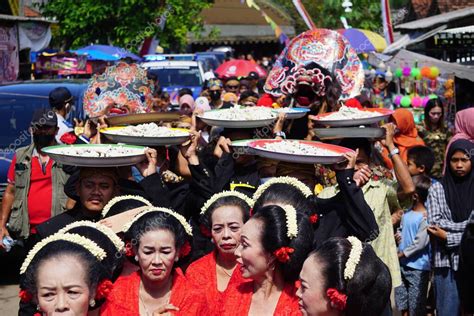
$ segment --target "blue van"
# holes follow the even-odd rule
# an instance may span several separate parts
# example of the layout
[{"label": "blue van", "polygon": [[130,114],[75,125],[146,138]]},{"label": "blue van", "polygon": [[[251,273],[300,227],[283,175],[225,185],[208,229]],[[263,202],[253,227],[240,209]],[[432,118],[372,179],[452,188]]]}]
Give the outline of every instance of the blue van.
[{"label": "blue van", "polygon": [[28,131],[34,110],[38,108],[49,108],[49,92],[55,88],[62,86],[69,89],[74,98],[74,109],[69,119],[72,124],[73,118],[84,119],[84,114],[82,105],[84,93],[87,87],[87,80],[36,80],[30,81],[16,82],[0,85],[0,200],[3,196],[3,192],[7,184],[7,174],[9,166],[16,149],[31,144],[31,137]]}]

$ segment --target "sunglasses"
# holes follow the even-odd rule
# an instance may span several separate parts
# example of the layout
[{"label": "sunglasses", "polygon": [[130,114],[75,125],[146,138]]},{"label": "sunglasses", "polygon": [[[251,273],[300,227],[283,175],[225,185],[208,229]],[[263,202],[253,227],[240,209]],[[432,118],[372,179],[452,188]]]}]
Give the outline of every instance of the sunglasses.
[{"label": "sunglasses", "polygon": [[239,85],[226,85],[226,88],[231,89],[238,89],[239,87]]}]

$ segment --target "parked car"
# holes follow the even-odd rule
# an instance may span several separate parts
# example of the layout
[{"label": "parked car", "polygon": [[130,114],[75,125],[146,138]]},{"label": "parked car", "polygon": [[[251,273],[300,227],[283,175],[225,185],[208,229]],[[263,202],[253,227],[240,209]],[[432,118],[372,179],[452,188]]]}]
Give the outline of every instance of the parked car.
[{"label": "parked car", "polygon": [[213,71],[217,69],[221,63],[215,53],[209,52],[199,52],[197,53],[196,54],[196,59],[197,61],[201,61],[203,63],[203,67],[205,72],[209,71]]},{"label": "parked car", "polygon": [[72,123],[75,117],[83,119],[84,115],[82,104],[84,92],[87,86],[87,80],[36,80],[32,81],[17,82],[0,85],[0,199],[3,195],[3,192],[7,184],[7,174],[9,166],[16,149],[31,144],[31,136],[29,132],[29,128],[33,113],[38,108],[49,108],[49,95],[50,91],[57,87],[62,86],[69,89],[74,98],[74,107],[68,120]]},{"label": "parked car", "polygon": [[188,88],[193,92],[193,97],[196,98],[200,95],[204,79],[204,70],[201,61],[185,60],[186,61],[177,60],[164,60],[146,61],[141,64],[141,67],[145,68],[150,73],[155,74],[158,78],[159,84],[165,92],[169,92],[171,103],[176,106],[177,102],[179,89]]}]

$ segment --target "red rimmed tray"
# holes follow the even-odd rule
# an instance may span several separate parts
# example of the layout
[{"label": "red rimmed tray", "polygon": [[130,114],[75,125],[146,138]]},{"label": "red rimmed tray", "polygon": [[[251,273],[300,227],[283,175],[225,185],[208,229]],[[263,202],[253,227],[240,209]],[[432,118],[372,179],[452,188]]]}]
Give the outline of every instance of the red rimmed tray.
[{"label": "red rimmed tray", "polygon": [[[263,157],[282,161],[307,164],[313,164],[317,163],[322,164],[332,164],[344,161],[343,154],[347,152],[353,152],[352,150],[344,147],[314,141],[292,140],[286,140],[267,139],[263,140],[257,140],[249,143],[250,152]],[[294,153],[286,152],[280,152],[266,148],[265,147],[266,144],[280,143],[282,147],[290,148],[293,142],[297,142],[301,144],[310,146],[329,151],[329,153],[313,154]]]}]

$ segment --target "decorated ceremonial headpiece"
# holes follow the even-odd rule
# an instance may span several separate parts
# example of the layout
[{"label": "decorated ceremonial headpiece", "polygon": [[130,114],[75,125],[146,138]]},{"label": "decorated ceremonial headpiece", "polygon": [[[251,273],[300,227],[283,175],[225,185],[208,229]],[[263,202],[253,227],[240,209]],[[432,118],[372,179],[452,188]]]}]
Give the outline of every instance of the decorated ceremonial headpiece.
[{"label": "decorated ceremonial headpiece", "polygon": [[[124,225],[123,230],[124,232],[128,232],[134,223],[138,221],[142,217],[147,214],[156,213],[163,213],[168,214],[175,218],[182,226],[186,234],[191,238],[193,235],[191,226],[182,215],[175,212],[171,210],[166,208],[156,207],[153,207],[146,209],[135,216],[131,221]],[[191,250],[191,246],[188,240],[186,240],[181,248],[180,247],[179,257],[184,257],[188,255]],[[126,245],[127,251],[131,250],[131,246]]]},{"label": "decorated ceremonial headpiece", "polygon": [[[57,232],[57,233],[46,238],[37,243],[28,254],[20,269],[20,275],[24,275],[37,254],[46,246],[54,242],[62,241],[78,245],[83,248],[100,262],[102,262],[107,256],[106,251],[93,241],[87,238],[74,233],[67,233]],[[105,299],[111,293],[114,284],[107,278],[98,281],[95,292],[95,297],[89,300],[90,307],[96,306],[96,300],[101,301]],[[33,299],[33,294],[31,293],[31,289],[25,288],[22,285],[19,293],[19,297],[22,302],[27,303]],[[68,226],[72,229],[72,224]],[[79,225],[75,225],[74,227],[79,227]]]},{"label": "decorated ceremonial headpiece", "polygon": [[248,204],[249,208],[252,208],[254,204],[254,201],[250,198],[244,194],[237,191],[224,191],[219,193],[215,194],[209,199],[204,204],[201,209],[201,215],[204,215],[215,202],[220,199],[225,197],[229,197],[231,196],[236,197],[242,200],[247,204]]},{"label": "decorated ceremonial headpiece", "polygon": [[263,184],[259,186],[253,196],[254,201],[257,201],[261,196],[271,185],[276,184],[285,184],[290,185],[294,187],[300,191],[306,198],[310,197],[312,194],[311,190],[302,182],[297,179],[293,177],[284,176],[282,177],[275,177],[269,180]]},{"label": "decorated ceremonial headpiece", "polygon": [[125,232],[128,232],[132,225],[142,217],[147,214],[157,212],[165,213],[170,215],[174,217],[181,224],[185,231],[188,236],[192,237],[193,235],[191,226],[181,214],[177,213],[172,210],[167,208],[155,207],[151,207],[139,213],[129,222],[124,225],[122,230]]},{"label": "decorated ceremonial headpiece", "polygon": [[57,232],[60,233],[68,233],[71,229],[79,227],[90,227],[95,229],[99,231],[103,234],[113,243],[115,247],[118,252],[122,252],[124,249],[124,242],[115,234],[113,230],[106,226],[99,223],[95,223],[90,221],[77,221],[79,222],[74,222],[66,226]]},{"label": "decorated ceremonial headpiece", "polygon": [[[344,279],[346,282],[351,280],[354,276],[357,266],[360,261],[363,249],[362,243],[357,237],[351,236],[346,239],[351,243],[351,250],[347,261],[346,262],[344,270]],[[341,292],[335,288],[329,288],[326,293],[328,297],[335,307],[340,310],[345,310],[347,302],[347,294]]]},{"label": "decorated ceremonial headpiece", "polygon": [[141,202],[146,206],[152,207],[153,206],[151,202],[141,196],[135,195],[122,195],[113,198],[107,203],[103,209],[101,214],[102,218],[106,217],[111,208],[117,203],[126,200],[133,200]]},{"label": "decorated ceremonial headpiece", "polygon": [[[286,225],[287,231],[286,236],[291,240],[297,237],[298,233],[297,211],[293,206],[289,205],[279,206],[285,211]],[[290,247],[281,247],[274,251],[274,254],[279,262],[285,263],[290,260],[290,256],[294,251],[294,249]]]},{"label": "decorated ceremonial headpiece", "polygon": [[85,249],[93,255],[98,261],[102,261],[106,256],[106,252],[94,242],[87,238],[77,234],[63,233],[57,233],[42,240],[36,244],[28,254],[22,265],[20,269],[20,274],[23,274],[27,271],[28,267],[39,251],[44,247],[50,243],[56,241],[64,241],[79,245]]}]

